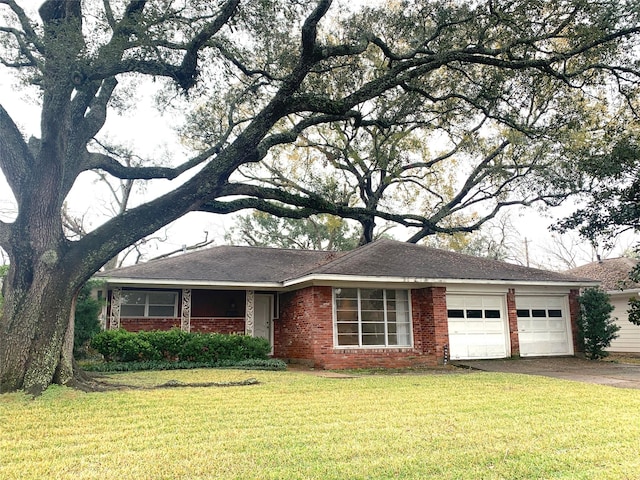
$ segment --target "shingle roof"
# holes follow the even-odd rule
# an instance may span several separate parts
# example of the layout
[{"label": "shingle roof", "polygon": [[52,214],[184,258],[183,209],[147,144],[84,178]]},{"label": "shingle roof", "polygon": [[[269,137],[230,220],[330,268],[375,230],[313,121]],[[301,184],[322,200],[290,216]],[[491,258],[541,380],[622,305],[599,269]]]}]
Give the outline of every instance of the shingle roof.
[{"label": "shingle roof", "polygon": [[140,282],[147,280],[172,282],[217,283],[281,283],[315,275],[343,277],[398,278],[443,279],[542,282],[555,282],[584,284],[586,279],[570,275],[530,268],[492,260],[387,239],[374,242],[349,252],[332,252],[232,246],[221,246],[168,258],[100,273],[96,276],[116,281],[126,279]]},{"label": "shingle roof", "polygon": [[454,279],[483,280],[577,282],[586,280],[564,274],[521,266],[494,260],[437,249],[415,244],[383,239],[358,248],[331,262],[317,267],[308,273],[363,276],[428,278],[433,279]]},{"label": "shingle roof", "polygon": [[331,260],[343,253],[335,252],[232,246],[218,246],[207,249],[103,272],[96,275],[98,277],[125,279],[210,282],[267,283],[280,282],[284,279],[295,276],[297,272],[304,271]]},{"label": "shingle roof", "polygon": [[583,277],[590,278],[600,281],[603,289],[607,291],[611,291],[625,289],[635,289],[640,288],[640,284],[631,282],[628,277],[629,272],[634,268],[638,261],[630,258],[622,257],[607,259],[598,262],[594,262],[568,270],[566,273]]}]

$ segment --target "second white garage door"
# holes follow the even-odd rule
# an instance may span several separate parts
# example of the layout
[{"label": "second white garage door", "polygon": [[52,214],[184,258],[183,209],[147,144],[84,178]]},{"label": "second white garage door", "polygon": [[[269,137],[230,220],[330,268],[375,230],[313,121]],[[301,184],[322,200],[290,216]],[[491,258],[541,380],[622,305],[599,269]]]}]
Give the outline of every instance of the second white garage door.
[{"label": "second white garage door", "polygon": [[507,322],[505,313],[504,296],[496,295],[447,295],[448,323],[450,354],[450,359],[479,359],[504,358],[508,356],[509,348]]},{"label": "second white garage door", "polygon": [[570,355],[574,354],[566,296],[516,296],[517,319],[520,350],[520,356],[539,356]]}]

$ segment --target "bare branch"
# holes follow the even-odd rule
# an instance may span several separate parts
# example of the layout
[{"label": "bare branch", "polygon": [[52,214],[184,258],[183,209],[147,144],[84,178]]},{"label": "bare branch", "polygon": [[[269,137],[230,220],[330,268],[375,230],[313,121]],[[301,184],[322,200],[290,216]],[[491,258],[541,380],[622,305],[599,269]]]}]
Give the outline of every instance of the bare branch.
[{"label": "bare branch", "polygon": [[85,153],[84,170],[100,169],[119,179],[143,180],[158,179],[174,179],[183,173],[209,160],[218,153],[220,149],[217,145],[208,149],[177,167],[173,168],[169,167],[162,167],[126,166],[111,156],[104,154],[92,152]]}]

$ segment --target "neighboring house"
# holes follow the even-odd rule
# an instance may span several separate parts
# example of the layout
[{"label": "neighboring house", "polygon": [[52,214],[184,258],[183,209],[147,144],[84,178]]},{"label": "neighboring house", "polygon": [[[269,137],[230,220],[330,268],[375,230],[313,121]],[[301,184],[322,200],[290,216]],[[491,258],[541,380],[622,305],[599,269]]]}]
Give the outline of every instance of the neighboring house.
[{"label": "neighboring house", "polygon": [[610,296],[614,309],[612,316],[617,318],[616,324],[622,328],[618,331],[618,338],[614,339],[607,350],[611,352],[630,353],[640,353],[640,326],[635,325],[628,321],[628,298],[640,296],[640,284],[631,282],[629,278],[629,272],[637,265],[637,260],[622,257],[620,258],[607,259],[581,266],[570,270],[566,273],[594,279],[600,281],[602,287]]},{"label": "neighboring house", "polygon": [[221,246],[97,274],[105,281],[103,294],[108,300],[105,328],[123,328],[134,331],[177,327],[189,331],[235,333],[264,337],[272,343],[274,357],[324,368],[399,367],[442,364],[450,360],[500,358],[519,356],[573,355],[577,348],[576,322],[578,310],[577,297],[580,288],[598,284],[585,279],[391,240],[380,240],[348,252],[311,251],[232,246]]}]

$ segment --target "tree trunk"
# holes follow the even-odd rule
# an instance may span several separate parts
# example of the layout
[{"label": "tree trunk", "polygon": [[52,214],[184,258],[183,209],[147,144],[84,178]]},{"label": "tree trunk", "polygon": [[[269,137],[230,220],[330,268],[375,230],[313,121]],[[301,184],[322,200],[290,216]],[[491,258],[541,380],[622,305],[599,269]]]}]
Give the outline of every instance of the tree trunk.
[{"label": "tree trunk", "polygon": [[10,284],[6,286],[3,312],[0,321],[0,393],[22,389],[31,394],[38,395],[53,382],[67,384],[73,376],[72,351],[73,347],[72,298],[68,287],[72,282],[52,271],[49,275],[38,274],[27,291],[18,291]]},{"label": "tree trunk", "polygon": [[361,219],[360,221],[362,228],[362,232],[359,241],[359,247],[367,244],[373,242],[375,233],[375,220],[372,216],[371,218]]},{"label": "tree trunk", "polygon": [[0,317],[0,392],[16,391],[22,389],[37,396],[53,382],[65,384],[73,377],[72,353],[73,349],[73,308],[76,292],[86,279],[80,275],[79,261],[71,261],[64,255],[71,250],[63,235],[59,218],[43,209],[30,211],[25,208],[31,215],[19,216],[13,226],[12,235],[5,246],[12,260],[4,284],[4,301]]}]

